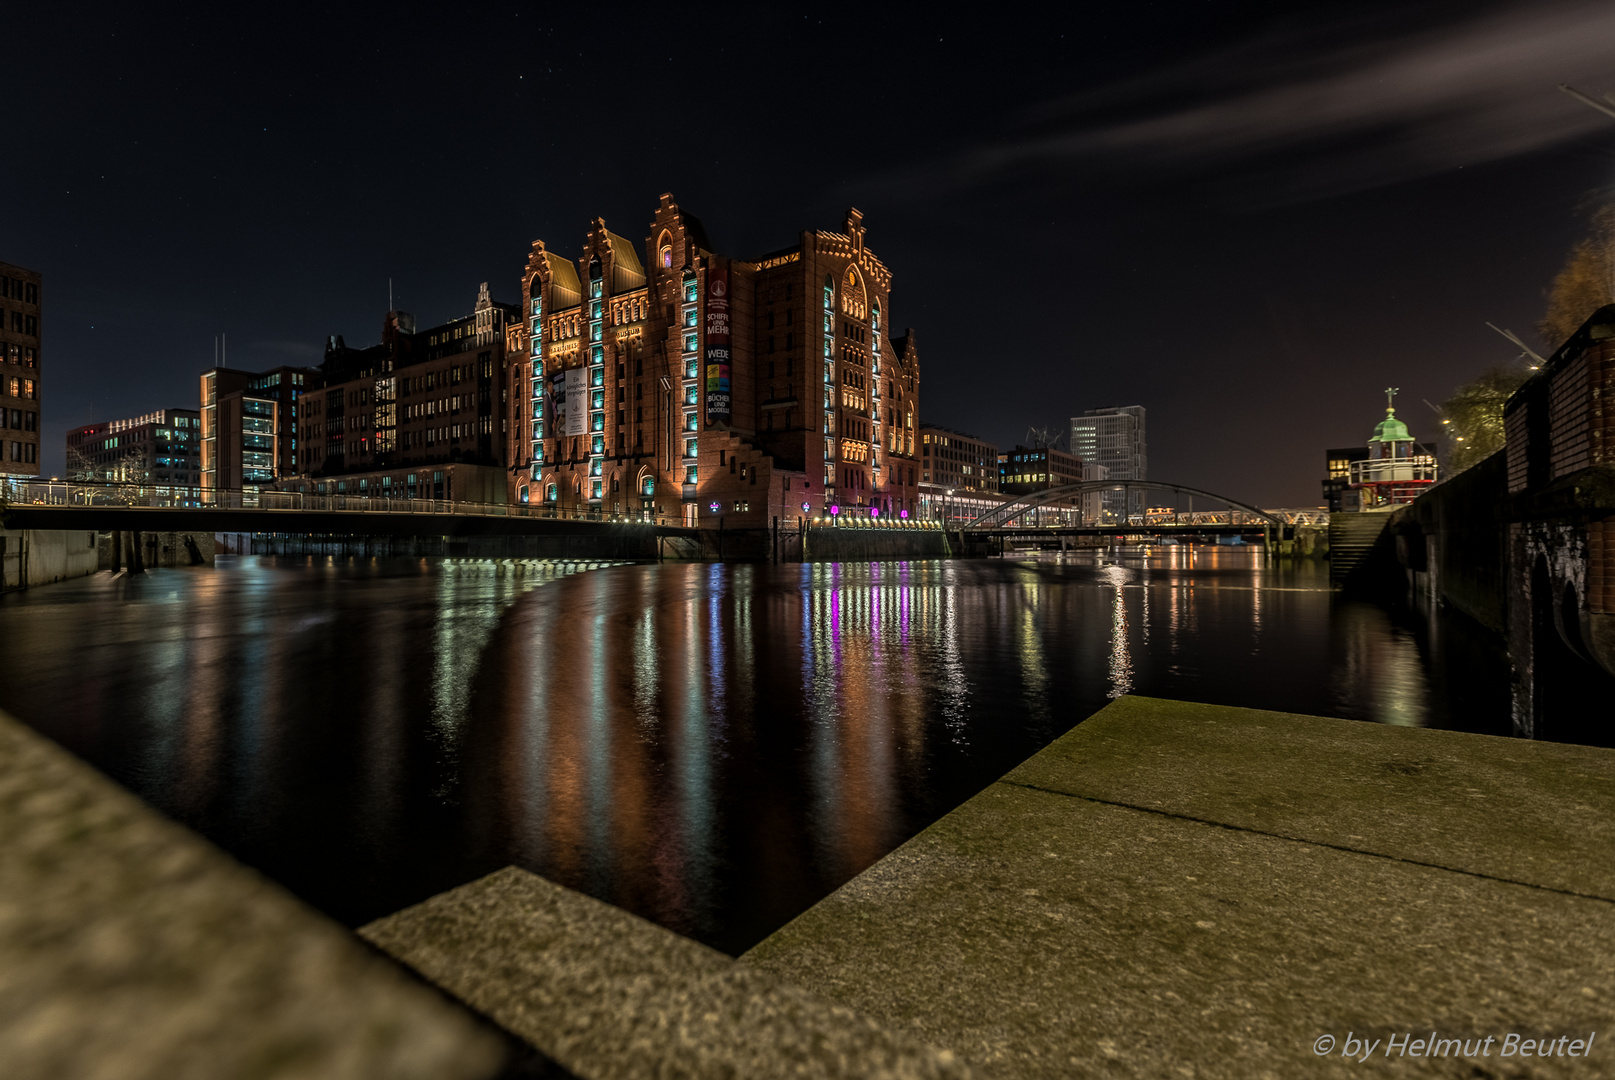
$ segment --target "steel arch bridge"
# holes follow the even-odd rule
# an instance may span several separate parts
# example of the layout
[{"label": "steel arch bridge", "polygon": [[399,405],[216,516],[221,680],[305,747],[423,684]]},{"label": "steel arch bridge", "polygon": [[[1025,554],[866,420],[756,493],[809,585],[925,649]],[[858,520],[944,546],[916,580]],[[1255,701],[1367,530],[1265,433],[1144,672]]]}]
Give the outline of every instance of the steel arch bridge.
[{"label": "steel arch bridge", "polygon": [[[1266,525],[1281,527],[1286,523],[1273,514],[1227,496],[1186,485],[1163,481],[1119,481],[1098,480],[1078,482],[1031,493],[992,509],[958,527],[959,531],[981,531],[1004,528],[1011,521],[1030,511],[1064,499],[1104,491],[1166,491],[1211,499],[1256,516]],[[1141,517],[1139,524],[1146,524]]]}]

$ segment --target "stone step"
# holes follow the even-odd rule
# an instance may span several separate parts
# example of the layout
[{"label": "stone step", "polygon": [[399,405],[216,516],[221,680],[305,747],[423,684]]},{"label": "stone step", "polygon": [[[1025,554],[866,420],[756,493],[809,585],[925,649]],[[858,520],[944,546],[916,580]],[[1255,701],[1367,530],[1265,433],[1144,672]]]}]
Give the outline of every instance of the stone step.
[{"label": "stone step", "polygon": [[647,921],[512,866],[360,928],[361,936],[529,1043],[583,1080],[674,1080],[713,1077],[927,1080],[970,1076],[968,1069],[952,1055],[799,988]]},{"label": "stone step", "polygon": [[0,1073],[10,1080],[72,1077],[141,1080],[253,1080],[264,1077],[472,1080],[501,1073],[508,1048],[498,1032],[370,950],[346,930],[184,828],[166,819],[102,774],[0,712],[0,994]]}]

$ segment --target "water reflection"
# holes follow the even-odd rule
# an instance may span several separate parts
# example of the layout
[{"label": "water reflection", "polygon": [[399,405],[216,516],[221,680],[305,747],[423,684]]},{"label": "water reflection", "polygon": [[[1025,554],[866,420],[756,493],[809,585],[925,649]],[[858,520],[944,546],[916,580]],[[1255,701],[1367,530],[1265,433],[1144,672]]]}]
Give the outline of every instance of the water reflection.
[{"label": "water reflection", "polygon": [[0,702],[338,918],[357,923],[513,862],[734,952],[749,946],[1113,697],[1126,692],[1394,722],[1506,727],[1507,694],[1494,659],[1465,664],[1476,642],[1332,596],[1319,566],[1257,565],[1250,551],[1172,547],[1045,560],[777,566],[622,566],[587,574],[576,563],[245,560],[210,571],[156,571],[143,581],[97,577],[0,599],[14,663],[0,673]]}]

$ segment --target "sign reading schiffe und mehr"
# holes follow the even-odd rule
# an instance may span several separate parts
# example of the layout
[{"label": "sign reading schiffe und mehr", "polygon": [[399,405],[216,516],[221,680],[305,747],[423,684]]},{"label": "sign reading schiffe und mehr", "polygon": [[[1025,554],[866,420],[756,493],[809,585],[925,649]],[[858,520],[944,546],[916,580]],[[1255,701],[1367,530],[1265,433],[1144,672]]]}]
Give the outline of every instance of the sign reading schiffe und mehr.
[{"label": "sign reading schiffe und mehr", "polygon": [[705,405],[708,424],[729,425],[731,418],[731,338],[728,267],[714,262],[708,268],[706,280],[705,351]]}]

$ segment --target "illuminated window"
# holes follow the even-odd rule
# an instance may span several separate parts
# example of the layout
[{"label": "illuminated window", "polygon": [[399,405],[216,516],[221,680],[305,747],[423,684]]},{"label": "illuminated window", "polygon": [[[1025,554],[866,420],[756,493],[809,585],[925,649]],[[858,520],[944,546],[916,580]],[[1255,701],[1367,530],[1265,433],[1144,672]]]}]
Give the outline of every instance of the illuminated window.
[{"label": "illuminated window", "polygon": [[698,345],[698,337],[694,334],[685,334],[684,341],[683,351],[690,353],[697,351]]},{"label": "illuminated window", "polygon": [[695,465],[686,466],[684,483],[689,484],[697,484],[697,479],[698,471]]},{"label": "illuminated window", "polygon": [[671,268],[673,255],[671,245],[665,243],[660,249],[660,265],[664,268]]}]

